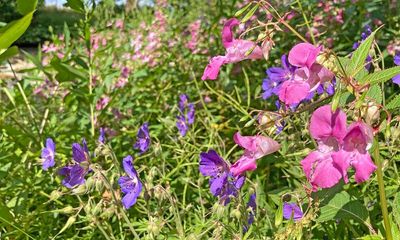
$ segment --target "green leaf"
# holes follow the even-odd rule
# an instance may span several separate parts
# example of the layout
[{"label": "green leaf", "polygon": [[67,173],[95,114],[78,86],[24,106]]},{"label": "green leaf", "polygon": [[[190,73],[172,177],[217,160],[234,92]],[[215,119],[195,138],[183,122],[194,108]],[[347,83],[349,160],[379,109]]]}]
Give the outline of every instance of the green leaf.
[{"label": "green leaf", "polygon": [[13,46],[7,49],[7,50],[0,54],[0,63],[18,54],[19,52],[18,48],[17,46]]},{"label": "green leaf", "polygon": [[252,2],[251,2],[244,7],[240,9],[236,12],[234,16],[237,17],[238,17],[244,13],[252,4]]},{"label": "green leaf", "polygon": [[372,99],[374,99],[376,103],[381,104],[382,102],[382,91],[379,85],[373,85],[368,91],[366,94],[366,97]]},{"label": "green leaf", "polygon": [[69,64],[62,63],[59,59],[55,59],[51,61],[51,66],[59,73],[56,75],[56,79],[61,82],[70,81],[79,78],[83,80],[87,79],[87,74],[83,71],[68,65]]},{"label": "green leaf", "polygon": [[247,11],[247,13],[243,18],[241,21],[243,23],[249,20],[254,14],[258,8],[259,6],[257,3],[253,8],[252,7],[248,13]]},{"label": "green leaf", "polygon": [[400,108],[400,94],[399,94],[391,100],[386,106],[386,108],[390,110],[393,109]]},{"label": "green leaf", "polygon": [[368,55],[372,45],[376,31],[380,29],[378,28],[365,40],[364,40],[358,48],[353,52],[349,66],[348,71],[349,69],[350,75],[354,77],[364,66],[365,65],[365,61]]},{"label": "green leaf", "polygon": [[360,83],[367,84],[371,84],[371,85],[384,82],[390,79],[399,74],[400,74],[400,66],[396,66],[396,67],[389,68],[381,71],[375,72],[364,77],[360,80]]},{"label": "green leaf", "polygon": [[38,1],[36,0],[17,0],[17,9],[20,14],[25,15],[35,10]]},{"label": "green leaf", "polygon": [[67,4],[66,5],[70,7],[72,9],[80,13],[84,13],[85,11],[84,4],[82,0],[67,0]]},{"label": "green leaf", "polygon": [[9,48],[12,44],[14,42],[19,38],[20,38],[29,26],[31,22],[34,11],[32,11],[26,15],[22,18],[11,22],[4,27],[0,29],[0,49],[5,49]]},{"label": "green leaf", "polygon": [[279,205],[275,215],[275,226],[277,227],[282,224],[283,218],[283,204],[281,200],[279,203]]},{"label": "green leaf", "polygon": [[361,222],[363,222],[368,218],[368,213],[366,207],[357,200],[351,200],[350,195],[346,192],[343,191],[338,193],[324,205],[321,204],[322,207],[320,209],[321,214],[317,219],[318,222],[322,222],[331,220],[339,218],[352,218]]},{"label": "green leaf", "polygon": [[12,214],[11,213],[11,212],[8,207],[4,205],[0,205],[0,222],[7,224],[12,223],[14,220],[14,218]]}]

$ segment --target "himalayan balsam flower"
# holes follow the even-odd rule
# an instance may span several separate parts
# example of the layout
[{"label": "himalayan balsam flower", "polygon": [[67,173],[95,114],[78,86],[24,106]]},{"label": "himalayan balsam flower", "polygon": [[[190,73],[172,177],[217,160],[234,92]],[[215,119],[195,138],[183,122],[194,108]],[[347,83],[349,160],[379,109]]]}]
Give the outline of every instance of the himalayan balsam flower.
[{"label": "himalayan balsam flower", "polygon": [[141,153],[142,153],[146,152],[149,148],[151,140],[150,139],[149,131],[148,127],[148,123],[146,121],[139,129],[137,135],[137,141],[134,146],[135,149],[139,149]]},{"label": "himalayan balsam flower", "polygon": [[283,205],[283,217],[288,220],[293,219],[295,222],[303,218],[303,213],[299,206],[295,203],[286,203],[286,201]]},{"label": "himalayan balsam flower", "polygon": [[339,109],[332,113],[331,105],[326,105],[317,109],[313,114],[310,121],[310,131],[311,135],[318,143],[318,149],[310,153],[306,158],[300,161],[306,176],[315,191],[319,188],[329,188],[335,185],[343,178],[346,184],[348,181],[347,172],[350,167],[355,168],[355,179],[357,183],[365,182],[371,175],[375,171],[376,167],[372,161],[368,151],[372,144],[373,134],[371,127],[361,121],[352,123],[348,128],[346,124],[346,114]]},{"label": "himalayan balsam flower", "polygon": [[43,159],[42,168],[43,170],[47,170],[49,168],[54,166],[55,164],[55,145],[54,141],[50,138],[47,138],[45,148],[42,149],[41,155],[42,161]]},{"label": "himalayan balsam flower", "polygon": [[257,167],[256,160],[274,152],[278,151],[281,145],[271,138],[259,135],[257,136],[241,136],[238,132],[234,136],[234,142],[246,150],[245,151],[244,154],[231,166],[230,170],[233,175],[236,176],[240,175],[247,171],[254,171]]},{"label": "himalayan balsam flower", "polygon": [[122,199],[122,203],[125,208],[128,209],[133,206],[136,202],[136,201],[142,190],[142,184],[135,169],[133,165],[133,160],[132,156],[129,155],[123,159],[123,167],[125,172],[127,176],[121,176],[118,181],[119,186],[120,184],[121,191],[125,194],[123,198]]},{"label": "himalayan balsam flower", "polygon": [[[395,65],[400,66],[400,52],[399,52],[395,55],[394,60]],[[393,82],[394,83],[400,86],[400,74],[392,78]]]},{"label": "himalayan balsam flower", "polygon": [[209,176],[210,178],[209,182],[210,186],[210,190],[213,195],[219,197],[221,203],[225,205],[229,203],[231,197],[236,197],[245,180],[245,176],[233,176],[230,172],[229,168],[229,164],[223,159],[213,150],[209,150],[209,152],[202,152],[200,155],[199,172],[204,176]]},{"label": "himalayan balsam flower", "polygon": [[62,180],[62,184],[68,188],[72,188],[77,185],[81,185],[85,183],[85,177],[89,170],[89,169],[86,163],[89,159],[89,153],[85,139],[82,139],[82,146],[77,143],[73,143],[72,148],[73,156],[73,160],[76,162],[72,165],[68,165],[60,169],[58,173],[66,177]]},{"label": "himalayan balsam flower", "polygon": [[232,18],[225,22],[222,32],[222,39],[223,45],[226,49],[226,53],[223,57],[222,55],[211,58],[203,73],[202,80],[213,80],[217,79],[221,66],[225,64],[238,62],[249,59],[259,59],[263,58],[263,54],[262,50],[255,42],[247,40],[236,39],[233,37],[232,28],[240,24],[240,21],[234,18]]}]

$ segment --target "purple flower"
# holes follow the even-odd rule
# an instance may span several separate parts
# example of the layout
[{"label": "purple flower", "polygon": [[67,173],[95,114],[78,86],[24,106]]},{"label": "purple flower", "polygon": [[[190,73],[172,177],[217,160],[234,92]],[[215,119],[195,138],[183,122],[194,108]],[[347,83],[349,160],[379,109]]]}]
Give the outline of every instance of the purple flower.
[{"label": "purple flower", "polygon": [[189,128],[189,125],[193,124],[195,119],[195,107],[193,103],[188,103],[188,98],[186,94],[181,94],[179,97],[179,104],[178,102],[179,110],[179,115],[177,116],[177,120],[176,125],[178,129],[181,136],[185,136]]},{"label": "purple flower", "polygon": [[73,143],[72,146],[73,158],[76,162],[80,163],[89,160],[90,155],[89,152],[85,139],[82,139],[82,146],[78,143]]},{"label": "purple flower", "polygon": [[262,94],[263,99],[267,99],[273,95],[278,95],[282,83],[287,80],[292,79],[294,72],[297,69],[288,62],[288,59],[286,55],[282,55],[281,59],[282,63],[282,67],[272,67],[266,70],[267,76],[268,77],[263,80],[262,88],[264,91],[263,96]]},{"label": "purple flower", "polygon": [[149,149],[150,143],[151,142],[148,127],[148,123],[146,122],[140,127],[138,132],[137,135],[137,140],[134,146],[135,149],[139,149],[141,152],[142,153],[146,152]]},{"label": "purple flower", "polygon": [[186,94],[182,94],[178,97],[180,98],[179,105],[179,109],[181,110],[182,114],[188,103],[188,98]]},{"label": "purple flower", "polygon": [[80,185],[85,183],[85,177],[88,171],[83,167],[78,164],[73,164],[75,165],[69,165],[64,167],[59,170],[58,174],[66,177],[62,180],[62,184],[68,188],[72,188],[77,185]]},{"label": "purple flower", "polygon": [[43,159],[42,168],[43,170],[47,170],[49,167],[53,167],[55,164],[55,159],[54,161],[55,155],[55,144],[51,138],[47,138],[46,143],[46,147],[42,149],[41,158]]},{"label": "purple flower", "polygon": [[124,170],[127,175],[128,176],[121,176],[118,181],[119,186],[120,184],[121,191],[125,194],[123,198],[122,199],[122,203],[125,208],[128,209],[133,206],[136,202],[137,198],[140,194],[142,189],[142,184],[135,169],[133,165],[133,160],[132,156],[129,155],[123,159],[123,166]]},{"label": "purple flower", "polygon": [[295,221],[302,219],[303,215],[303,213],[299,206],[295,203],[286,203],[286,201],[283,205],[283,217],[288,220],[292,219]]},{"label": "purple flower", "polygon": [[58,174],[65,176],[62,182],[63,185],[69,188],[73,188],[74,186],[83,184],[85,181],[85,177],[89,170],[88,164],[83,164],[88,161],[90,156],[88,148],[84,138],[82,141],[82,146],[77,143],[73,143],[72,148],[73,156],[73,160],[76,162],[72,165],[68,165],[64,167],[59,170]]},{"label": "purple flower", "polygon": [[104,128],[100,128],[100,134],[98,140],[99,142],[104,144],[106,139],[105,136],[105,132]]},{"label": "purple flower", "polygon": [[219,197],[221,203],[225,205],[230,202],[230,197],[236,197],[245,180],[245,177],[240,175],[236,177],[234,177],[230,170],[228,163],[223,159],[213,150],[209,150],[209,152],[201,152],[200,157],[199,170],[202,175],[211,177],[209,181],[210,186],[210,190],[213,195]]},{"label": "purple flower", "polygon": [[[394,57],[394,61],[395,65],[400,66],[400,52],[397,52],[395,56]],[[394,83],[400,86],[400,74],[392,78],[393,82]]]},{"label": "purple flower", "polygon": [[194,123],[195,117],[195,108],[193,103],[189,103],[191,104],[188,104],[188,110],[187,114],[188,124],[190,125]]},{"label": "purple flower", "polygon": [[176,125],[178,129],[181,136],[185,136],[187,132],[188,128],[188,125],[186,124],[186,120],[184,116],[185,115],[179,115],[178,114],[177,119]]},{"label": "purple flower", "polygon": [[247,232],[250,226],[254,221],[254,219],[256,212],[256,206],[257,208],[256,201],[256,194],[255,193],[251,195],[250,194],[249,202],[248,200],[247,206],[247,210],[250,210],[248,215],[247,222],[247,226],[246,224],[243,228],[243,232]]},{"label": "purple flower", "polygon": [[[361,41],[358,41],[353,44],[353,50],[356,50],[361,44],[364,41],[371,35],[372,31],[370,26],[368,25],[367,24],[364,28],[364,32],[361,33]],[[366,59],[366,63],[367,63],[365,66],[366,70],[369,70],[371,65],[372,59],[372,58],[369,54]]]}]

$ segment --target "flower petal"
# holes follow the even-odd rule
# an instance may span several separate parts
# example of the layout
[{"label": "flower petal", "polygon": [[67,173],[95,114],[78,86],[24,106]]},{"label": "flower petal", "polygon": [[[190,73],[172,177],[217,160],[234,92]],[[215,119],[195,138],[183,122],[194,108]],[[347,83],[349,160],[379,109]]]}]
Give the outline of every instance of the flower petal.
[{"label": "flower petal", "polygon": [[346,114],[338,108],[335,112],[332,112],[330,105],[326,105],[321,107],[314,111],[311,118],[310,123],[310,130],[311,136],[317,140],[325,141],[329,141],[330,136],[331,137],[335,138],[338,143],[342,143],[341,142],[346,133]]},{"label": "flower petal", "polygon": [[137,178],[137,173],[133,165],[133,158],[130,154],[123,159],[123,166],[124,170],[127,174],[129,177],[133,178]]},{"label": "flower petal", "polygon": [[310,89],[310,88],[309,84],[303,81],[288,80],[290,81],[285,81],[281,86],[281,87],[279,91],[279,99],[283,102],[288,105],[297,104],[299,103],[307,97],[309,93]]},{"label": "flower petal", "polygon": [[219,176],[228,169],[228,166],[226,162],[220,157],[216,151],[211,149],[209,152],[201,152],[200,157],[199,170],[202,175],[207,176],[217,177]]},{"label": "flower petal", "polygon": [[292,48],[289,53],[288,59],[290,64],[291,64],[298,67],[306,67],[311,68],[312,64],[315,62],[318,55],[320,51],[320,47],[316,47],[311,44],[307,43],[299,43]]},{"label": "flower petal", "polygon": [[299,220],[303,217],[303,213],[300,208],[296,203],[286,203],[286,201],[283,205],[283,217],[288,220],[292,218],[293,218],[294,221],[298,221]]},{"label": "flower petal", "polygon": [[256,159],[253,157],[249,156],[245,154],[246,155],[241,156],[231,167],[230,170],[233,175],[236,176],[240,175],[247,171],[252,171],[256,169],[257,167],[256,163]]},{"label": "flower petal", "polygon": [[229,47],[234,39],[232,31],[233,27],[234,27],[240,24],[240,22],[239,20],[235,18],[231,18],[224,23],[224,26],[222,32],[222,41],[223,45],[225,48]]},{"label": "flower petal", "polygon": [[354,167],[355,171],[355,179],[357,183],[360,183],[365,181],[369,179],[372,173],[376,170],[376,166],[371,159],[371,158],[368,152],[365,154],[357,154],[351,164]]},{"label": "flower petal", "polygon": [[217,79],[221,67],[226,61],[226,57],[224,56],[218,56],[211,58],[211,59],[205,69],[201,79],[204,80],[213,80]]}]

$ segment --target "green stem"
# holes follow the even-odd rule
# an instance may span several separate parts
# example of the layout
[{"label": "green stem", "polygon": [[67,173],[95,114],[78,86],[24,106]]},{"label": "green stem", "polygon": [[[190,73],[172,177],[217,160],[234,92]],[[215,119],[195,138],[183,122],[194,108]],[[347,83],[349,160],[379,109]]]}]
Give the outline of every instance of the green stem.
[{"label": "green stem", "polygon": [[382,163],[380,157],[379,148],[379,144],[377,140],[375,138],[374,143],[374,148],[373,155],[375,162],[377,166],[377,177],[379,190],[380,202],[383,218],[386,235],[386,239],[389,240],[393,240],[390,223],[388,211],[387,202],[385,194],[384,182],[383,178]]},{"label": "green stem", "polygon": [[299,7],[302,14],[303,18],[305,22],[311,37],[313,43],[315,46],[315,39],[314,34],[309,24],[308,18],[307,17],[304,12],[303,8],[300,1],[298,0],[297,1],[297,3]]}]

